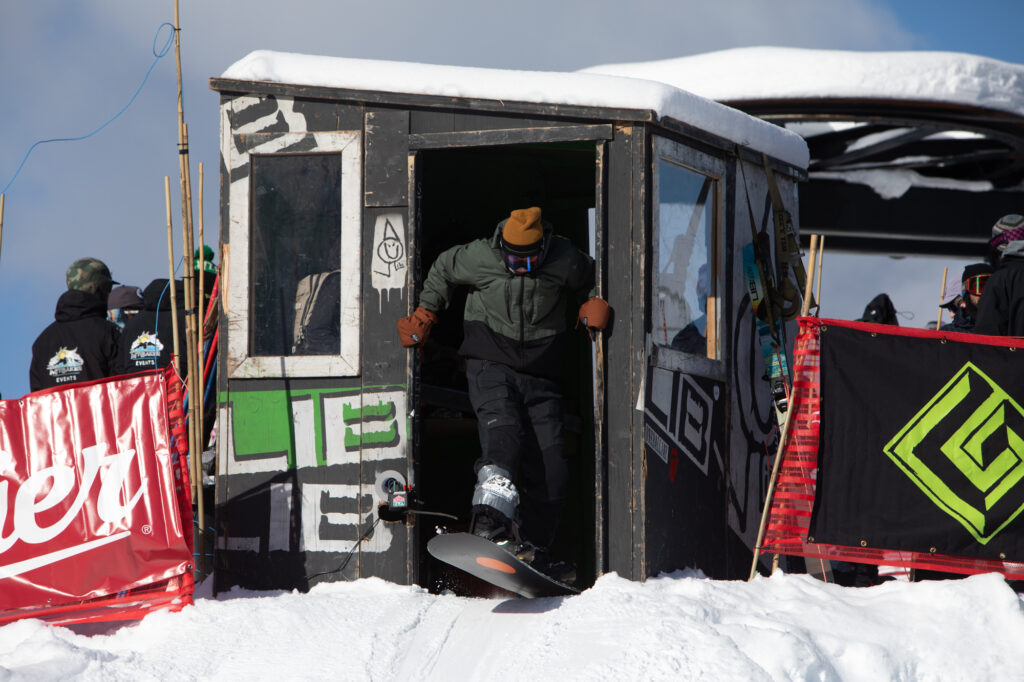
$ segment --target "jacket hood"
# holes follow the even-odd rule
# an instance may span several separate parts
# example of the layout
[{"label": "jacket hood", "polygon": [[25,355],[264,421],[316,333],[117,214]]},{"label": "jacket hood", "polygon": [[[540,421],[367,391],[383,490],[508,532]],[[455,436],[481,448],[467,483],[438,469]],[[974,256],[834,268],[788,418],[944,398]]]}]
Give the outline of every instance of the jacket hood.
[{"label": "jacket hood", "polygon": [[[167,287],[168,279],[154,279],[143,291],[143,297],[144,309],[152,311],[169,311],[171,308],[171,296],[169,287]],[[178,308],[184,307],[184,284],[179,280],[175,280],[175,290],[176,304]]]},{"label": "jacket hood", "polygon": [[58,298],[54,319],[59,322],[65,322],[92,317],[106,317],[106,311],[105,302],[90,292],[79,290],[68,290]]},{"label": "jacket hood", "polygon": [[869,303],[865,309],[862,317],[859,321],[893,325],[898,326],[898,320],[895,308],[891,300],[888,295],[883,293],[878,295]]}]

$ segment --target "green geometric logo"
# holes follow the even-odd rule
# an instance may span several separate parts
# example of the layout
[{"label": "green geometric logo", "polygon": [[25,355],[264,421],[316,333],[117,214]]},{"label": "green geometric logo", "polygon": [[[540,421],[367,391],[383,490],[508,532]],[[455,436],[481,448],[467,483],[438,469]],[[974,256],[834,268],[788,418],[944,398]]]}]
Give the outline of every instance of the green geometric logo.
[{"label": "green geometric logo", "polygon": [[1024,413],[1024,409],[1003,389],[971,362],[967,362],[953,377],[884,447],[884,451],[911,480],[941,509],[962,524],[980,544],[986,544],[1024,510]]}]

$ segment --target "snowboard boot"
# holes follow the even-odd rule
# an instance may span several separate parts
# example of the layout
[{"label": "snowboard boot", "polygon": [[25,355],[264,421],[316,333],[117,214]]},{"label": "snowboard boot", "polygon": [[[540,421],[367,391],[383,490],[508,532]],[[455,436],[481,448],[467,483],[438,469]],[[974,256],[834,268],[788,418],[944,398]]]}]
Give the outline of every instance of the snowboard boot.
[{"label": "snowboard boot", "polygon": [[472,517],[470,532],[496,543],[506,545],[510,542],[519,543],[518,527],[515,521],[519,504],[519,493],[510,479],[507,471],[495,465],[484,465],[477,473],[478,477],[472,500]]}]

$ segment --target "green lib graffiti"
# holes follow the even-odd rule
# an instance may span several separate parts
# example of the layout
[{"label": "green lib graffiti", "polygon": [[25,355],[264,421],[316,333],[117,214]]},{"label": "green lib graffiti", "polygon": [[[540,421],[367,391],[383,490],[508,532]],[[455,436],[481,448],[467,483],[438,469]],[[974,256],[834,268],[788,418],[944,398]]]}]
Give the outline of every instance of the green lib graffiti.
[{"label": "green lib graffiti", "polygon": [[[1019,515],[1024,507],[1024,410],[1004,389],[972,363],[968,361],[884,447],[884,451],[917,486],[941,509],[962,524],[980,544],[986,544]],[[954,410],[976,405],[962,424],[950,423]],[[942,468],[938,458],[946,458],[963,476],[936,473]],[[929,435],[949,432],[953,434],[943,441],[929,441]]]},{"label": "green lib graffiti", "polygon": [[240,391],[221,395],[221,401],[230,403],[230,424],[233,448],[230,456],[233,464],[226,473],[248,473],[255,470],[280,470],[351,462],[352,453],[358,453],[357,459],[387,459],[404,457],[402,438],[405,422],[405,396],[402,390],[307,389],[297,390]]}]

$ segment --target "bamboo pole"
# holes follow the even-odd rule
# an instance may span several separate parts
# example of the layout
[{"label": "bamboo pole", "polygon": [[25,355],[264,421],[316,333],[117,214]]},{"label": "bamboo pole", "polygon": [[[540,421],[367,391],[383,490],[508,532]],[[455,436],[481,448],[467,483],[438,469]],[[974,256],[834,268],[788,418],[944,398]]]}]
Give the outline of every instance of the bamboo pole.
[{"label": "bamboo pole", "polygon": [[816,316],[821,317],[821,284],[823,257],[825,239],[825,235],[820,235],[817,264],[816,267],[817,271],[816,280],[817,278],[816,288],[817,290],[814,298],[816,305]]},{"label": "bamboo pole", "polygon": [[766,524],[777,481],[784,449],[787,442],[793,411],[792,406],[786,411],[780,436],[780,440],[770,478],[769,486],[761,517],[757,538],[755,544],[749,579],[752,580],[757,574],[757,564],[760,556],[762,543],[764,539]]},{"label": "bamboo pole", "polygon": [[[783,422],[782,434],[779,442],[779,450],[775,455],[775,463],[772,469],[771,478],[768,484],[768,496],[765,500],[765,505],[761,515],[761,525],[758,529],[758,538],[757,545],[754,549],[754,564],[751,568],[751,580],[753,580],[758,568],[758,558],[761,553],[761,544],[764,540],[765,526],[768,520],[768,514],[775,491],[775,485],[781,460],[784,442],[781,438],[785,438],[793,411],[792,402],[790,409],[786,410]],[[807,280],[804,284],[804,301],[800,311],[801,316],[806,317],[811,308],[811,295],[814,291],[814,275],[819,237],[811,234],[811,249],[807,256]],[[773,573],[778,567],[778,553],[772,558],[771,567]]]},{"label": "bamboo pole", "polygon": [[174,283],[173,244],[171,210],[169,182],[169,176],[165,176],[165,196],[168,250],[169,266],[169,283],[171,307],[172,330],[173,340],[173,351],[176,363],[179,361],[180,355],[178,336],[178,322],[176,300],[176,293]]},{"label": "bamboo pole", "polygon": [[808,259],[808,272],[805,284],[805,288],[801,312],[801,316],[806,316],[808,315],[815,277],[815,271],[816,255],[819,239],[819,235],[813,233],[810,237],[810,249]]},{"label": "bamboo pole", "polygon": [[193,251],[193,230],[188,133],[184,120],[181,57],[179,0],[174,0],[174,18],[177,88],[178,135],[180,182],[181,187],[183,240],[185,244],[185,257],[186,322],[189,386],[191,394],[189,424],[190,451],[192,455],[192,478],[196,496],[198,530],[199,534],[199,564],[201,570],[205,569],[204,530],[205,525],[200,460],[201,456],[200,436],[196,431],[196,381],[197,357],[195,338],[196,328],[195,321],[196,313],[192,255]]},{"label": "bamboo pole", "polygon": [[204,436],[205,376],[205,358],[203,333],[206,319],[205,280],[204,202],[204,166],[200,161],[199,168],[198,211],[199,217],[198,223],[200,251],[197,295],[199,302],[197,307],[198,341],[198,373],[199,381],[196,387],[196,394],[199,408],[197,422],[197,430],[201,443],[201,449],[205,448]]},{"label": "bamboo pole", "polygon": [[[765,526],[768,520],[768,512],[771,508],[771,500],[775,493],[775,484],[778,477],[779,465],[782,458],[782,449],[785,437],[790,427],[790,420],[793,413],[793,405],[791,400],[790,409],[786,409],[783,421],[782,434],[779,441],[779,449],[775,456],[775,463],[772,467],[771,478],[768,484],[768,496],[765,500],[765,506],[761,513],[761,525],[758,529],[758,540],[754,550],[754,563],[751,567],[751,581],[756,576],[758,568],[758,559],[761,554],[761,544],[764,540]],[[802,317],[806,317],[811,308],[811,295],[814,291],[814,273],[818,248],[818,235],[811,235],[811,250],[807,257],[807,280],[804,284],[804,301],[799,313]],[[771,560],[771,570],[773,574],[778,568],[778,553]]]},{"label": "bamboo pole", "polygon": [[[198,361],[197,336],[199,332],[197,322],[197,308],[191,223],[183,215],[183,221],[187,226],[182,232],[183,251],[185,255],[183,276],[185,292],[185,332],[187,359],[187,371],[189,395],[189,448],[191,455],[191,474],[195,483],[199,546],[203,548],[204,512],[202,470],[200,461],[202,455],[201,434],[198,415],[201,409],[198,403],[197,386],[203,381],[198,371]],[[192,203],[186,170],[185,177],[183,202]],[[200,549],[198,563],[201,571],[205,571],[205,551]],[[181,155],[183,167],[187,169],[187,155]],[[185,136],[187,146],[187,126]]]},{"label": "bamboo pole", "polygon": [[940,292],[940,303],[938,309],[938,316],[936,324],[936,331],[942,326],[943,301],[944,302],[945,293],[948,271],[948,267],[944,267],[941,287]]}]

